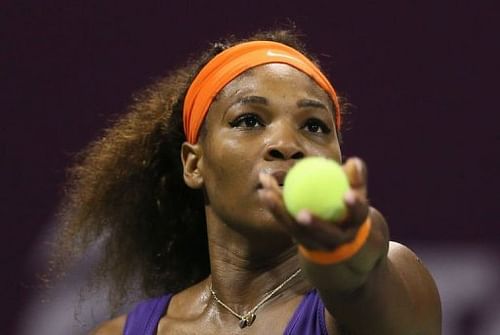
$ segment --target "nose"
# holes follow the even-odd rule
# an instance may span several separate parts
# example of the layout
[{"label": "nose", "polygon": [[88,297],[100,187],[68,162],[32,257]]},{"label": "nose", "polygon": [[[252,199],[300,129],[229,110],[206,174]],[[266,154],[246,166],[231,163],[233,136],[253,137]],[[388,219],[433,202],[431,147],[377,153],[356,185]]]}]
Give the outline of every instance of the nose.
[{"label": "nose", "polygon": [[273,132],[273,137],[268,143],[265,154],[265,160],[289,160],[291,159],[296,160],[304,158],[305,154],[303,149],[297,139],[297,135],[293,130],[289,129],[284,129],[280,131],[276,128]]}]

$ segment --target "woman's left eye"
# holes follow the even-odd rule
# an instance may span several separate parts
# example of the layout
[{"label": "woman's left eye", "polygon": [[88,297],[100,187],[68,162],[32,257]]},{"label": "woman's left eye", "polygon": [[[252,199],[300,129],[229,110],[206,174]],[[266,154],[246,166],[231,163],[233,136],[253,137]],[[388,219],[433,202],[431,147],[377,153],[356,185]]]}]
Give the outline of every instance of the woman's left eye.
[{"label": "woman's left eye", "polygon": [[313,118],[308,120],[307,120],[303,128],[310,132],[315,133],[323,133],[327,134],[331,132],[331,130],[325,123],[318,119]]}]

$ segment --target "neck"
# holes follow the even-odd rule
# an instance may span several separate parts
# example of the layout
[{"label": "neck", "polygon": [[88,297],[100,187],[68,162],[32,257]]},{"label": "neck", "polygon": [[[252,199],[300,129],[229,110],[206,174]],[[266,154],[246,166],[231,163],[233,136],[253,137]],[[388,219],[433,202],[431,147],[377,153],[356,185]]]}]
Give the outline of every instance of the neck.
[{"label": "neck", "polygon": [[[208,225],[208,237],[211,267],[211,274],[210,283],[218,298],[237,312],[242,313],[246,312],[255,306],[263,297],[282,283],[300,268],[295,245],[290,237],[281,231],[269,232],[262,232],[232,228],[228,225],[218,222]],[[276,299],[288,299],[303,294],[309,289],[309,285],[302,276],[298,275],[275,294],[269,301],[270,302]]]}]

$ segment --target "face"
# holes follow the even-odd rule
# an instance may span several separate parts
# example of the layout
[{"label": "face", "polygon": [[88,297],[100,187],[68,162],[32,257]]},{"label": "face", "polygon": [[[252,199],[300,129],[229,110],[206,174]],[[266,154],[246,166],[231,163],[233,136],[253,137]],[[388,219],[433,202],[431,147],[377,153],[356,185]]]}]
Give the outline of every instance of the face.
[{"label": "face", "polygon": [[340,150],[334,122],[334,113],[330,97],[307,75],[288,65],[282,64],[267,64],[251,69],[228,84],[220,93],[211,106],[205,120],[204,135],[199,139],[200,157],[198,165],[207,199],[207,220],[212,216],[227,224],[250,229],[281,230],[270,214],[262,205],[258,195],[260,185],[258,176],[260,172],[270,173],[282,184],[287,171],[299,160],[308,156],[324,156],[340,161]]}]

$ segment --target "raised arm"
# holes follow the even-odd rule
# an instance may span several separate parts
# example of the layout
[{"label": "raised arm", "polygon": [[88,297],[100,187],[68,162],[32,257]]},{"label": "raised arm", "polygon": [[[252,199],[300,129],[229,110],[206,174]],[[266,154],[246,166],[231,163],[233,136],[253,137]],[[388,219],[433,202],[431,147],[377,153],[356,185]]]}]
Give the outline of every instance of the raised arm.
[{"label": "raised arm", "polygon": [[[299,244],[301,267],[310,281],[318,290],[327,310],[327,323],[331,328],[344,329],[347,334],[361,335],[365,334],[396,335],[441,335],[441,307],[439,295],[435,284],[427,269],[413,252],[403,245],[389,241],[389,231],[386,221],[378,211],[369,207],[366,198],[366,168],[360,159],[350,159],[344,167],[351,185],[351,191],[345,196],[349,214],[347,221],[340,224],[323,221],[304,211],[295,219],[287,213],[282,200],[281,191],[272,178],[264,177],[263,183],[268,190],[264,195],[263,199],[277,219],[292,235]],[[361,230],[369,231],[361,246],[349,254],[349,247],[353,247],[354,241],[362,239]],[[338,248],[347,249],[339,258]]]}]

